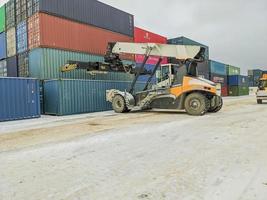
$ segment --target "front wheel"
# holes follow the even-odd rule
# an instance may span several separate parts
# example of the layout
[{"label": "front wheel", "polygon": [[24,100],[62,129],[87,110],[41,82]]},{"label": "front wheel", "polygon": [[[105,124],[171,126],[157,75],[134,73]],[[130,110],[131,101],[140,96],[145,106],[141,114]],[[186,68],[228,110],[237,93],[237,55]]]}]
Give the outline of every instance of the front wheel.
[{"label": "front wheel", "polygon": [[211,101],[215,100],[214,101],[214,103],[211,103],[211,105],[209,109],[208,108],[208,112],[216,113],[217,112],[221,110],[223,106],[223,101],[221,97],[219,96],[215,96]]},{"label": "front wheel", "polygon": [[262,99],[257,99],[257,104],[262,104]]},{"label": "front wheel", "polygon": [[117,95],[113,98],[112,102],[112,106],[113,110],[117,113],[123,113],[128,111],[127,107],[126,106],[125,100],[121,95]]},{"label": "front wheel", "polygon": [[192,93],[188,95],[185,100],[185,109],[186,111],[189,115],[198,116],[204,115],[207,111],[208,106],[209,102],[206,96],[200,93]]}]

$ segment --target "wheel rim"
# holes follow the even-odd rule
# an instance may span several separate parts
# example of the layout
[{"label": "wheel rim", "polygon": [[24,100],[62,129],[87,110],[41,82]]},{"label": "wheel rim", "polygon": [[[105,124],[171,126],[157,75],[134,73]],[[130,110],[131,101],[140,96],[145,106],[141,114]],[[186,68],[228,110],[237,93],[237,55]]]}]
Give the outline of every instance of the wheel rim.
[{"label": "wheel rim", "polygon": [[117,108],[121,108],[122,106],[122,102],[119,100],[117,100],[115,104]]},{"label": "wheel rim", "polygon": [[201,102],[197,99],[192,99],[189,104],[192,109],[194,110],[198,110],[200,108],[201,104]]}]

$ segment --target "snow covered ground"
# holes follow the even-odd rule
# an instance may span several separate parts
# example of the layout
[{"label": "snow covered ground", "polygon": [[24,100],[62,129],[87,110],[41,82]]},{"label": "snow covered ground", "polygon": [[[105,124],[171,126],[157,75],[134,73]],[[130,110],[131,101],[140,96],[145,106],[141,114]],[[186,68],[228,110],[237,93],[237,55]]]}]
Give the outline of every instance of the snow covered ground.
[{"label": "snow covered ground", "polygon": [[45,117],[41,119],[0,123],[0,200],[7,200],[104,200],[133,199],[208,200],[267,200],[267,104],[257,105],[253,96],[238,98],[225,98],[225,106],[221,112],[200,117],[193,117],[181,112],[149,112],[122,114],[115,114],[111,112],[62,117]]}]

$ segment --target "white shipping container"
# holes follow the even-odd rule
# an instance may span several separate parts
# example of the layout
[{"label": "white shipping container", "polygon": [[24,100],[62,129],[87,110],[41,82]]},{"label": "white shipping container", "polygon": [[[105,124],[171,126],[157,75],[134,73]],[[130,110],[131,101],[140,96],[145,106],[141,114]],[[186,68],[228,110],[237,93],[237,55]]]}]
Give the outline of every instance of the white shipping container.
[{"label": "white shipping container", "polygon": [[8,30],[7,31],[7,37],[6,35],[7,41],[7,57],[11,57],[15,55],[16,55],[16,30],[14,27]]}]

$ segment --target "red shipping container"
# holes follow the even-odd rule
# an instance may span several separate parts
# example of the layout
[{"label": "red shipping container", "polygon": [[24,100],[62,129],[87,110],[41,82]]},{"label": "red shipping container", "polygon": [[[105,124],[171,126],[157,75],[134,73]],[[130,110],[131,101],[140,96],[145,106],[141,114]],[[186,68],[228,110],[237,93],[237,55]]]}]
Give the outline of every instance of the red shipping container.
[{"label": "red shipping container", "polygon": [[226,85],[222,87],[221,90],[221,96],[225,97],[228,96],[228,86]]},{"label": "red shipping container", "polygon": [[[81,52],[98,55],[105,55],[107,48],[107,44],[110,42],[133,42],[133,38],[122,34],[116,33],[111,31],[88,25],[83,24],[65,19],[53,16],[43,13],[37,13],[29,18],[28,23],[28,39],[29,49],[40,47],[54,48],[58,49],[74,51]],[[124,59],[134,60],[134,55],[125,55],[121,57]]]},{"label": "red shipping container", "polygon": [[[154,43],[167,44],[167,38],[165,37],[151,32],[137,27],[135,27],[134,32],[134,42],[137,43]],[[146,64],[154,65],[157,64],[159,57],[150,57],[147,62]],[[136,63],[142,63],[144,59],[144,56],[140,55],[136,55],[135,58]],[[168,62],[167,58],[163,58],[163,62],[162,60],[161,64],[167,64]]]}]

